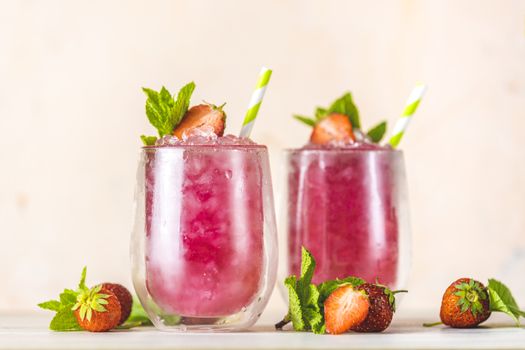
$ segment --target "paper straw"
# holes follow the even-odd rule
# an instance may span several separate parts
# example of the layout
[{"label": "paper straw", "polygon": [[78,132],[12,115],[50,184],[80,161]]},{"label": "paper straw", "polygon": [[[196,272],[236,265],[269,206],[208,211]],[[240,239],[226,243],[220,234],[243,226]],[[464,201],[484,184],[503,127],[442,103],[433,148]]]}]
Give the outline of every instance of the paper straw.
[{"label": "paper straw", "polygon": [[412,91],[405,105],[402,115],[395,125],[389,143],[393,148],[396,148],[400,142],[409,124],[412,117],[415,113],[420,102],[426,90],[426,85],[418,84]]},{"label": "paper straw", "polygon": [[267,85],[270,79],[272,72],[270,69],[263,67],[260,72],[258,78],[257,84],[255,90],[252,95],[250,101],[247,113],[246,113],[240,133],[240,137],[249,137],[252,129],[265,93]]}]

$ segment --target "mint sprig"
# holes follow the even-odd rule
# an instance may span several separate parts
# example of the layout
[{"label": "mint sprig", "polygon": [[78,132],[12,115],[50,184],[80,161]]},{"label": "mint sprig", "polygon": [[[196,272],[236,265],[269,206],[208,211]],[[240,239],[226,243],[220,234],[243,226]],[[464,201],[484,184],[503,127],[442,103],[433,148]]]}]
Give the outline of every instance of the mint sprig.
[{"label": "mint sprig", "polygon": [[506,285],[499,281],[494,279],[488,279],[488,291],[490,303],[490,310],[494,312],[502,312],[510,316],[515,322],[517,326],[520,326],[520,316],[525,318],[525,311],[520,310],[518,305],[510,290]]},{"label": "mint sprig", "polygon": [[342,96],[334,101],[327,110],[327,114],[334,113],[343,114],[348,116],[352,125],[353,129],[360,129],[361,127],[359,113],[353,101],[351,93],[347,92]]},{"label": "mint sprig", "polygon": [[299,279],[293,274],[285,279],[284,283],[288,290],[289,298],[289,309],[287,314],[280,322],[275,325],[276,329],[281,329],[287,324],[291,322],[295,331],[311,331],[317,334],[325,334],[324,307],[324,302],[332,292],[341,286],[350,284],[356,287],[364,283],[363,279],[352,276],[342,279],[329,280],[317,285],[311,283],[316,265],[315,260],[310,252],[302,246],[301,275]]},{"label": "mint sprig", "polygon": [[369,130],[366,135],[375,143],[379,143],[383,138],[386,132],[387,126],[387,122],[383,121]]},{"label": "mint sprig", "polygon": [[[189,107],[191,97],[195,87],[195,83],[191,82],[179,90],[176,101],[171,93],[163,86],[159,92],[148,88],[142,89],[147,96],[145,108],[147,117],[149,121],[157,130],[159,137],[171,134],[175,128],[180,122],[187,111]],[[145,145],[150,145],[154,144],[153,136],[143,136],[140,137]]]},{"label": "mint sprig", "polygon": [[[79,292],[69,289],[65,289],[59,296],[59,300],[51,300],[38,304],[40,308],[56,312],[56,313],[50,323],[49,328],[54,331],[77,331],[82,330],[77,321],[72,309],[76,303]],[[86,271],[86,267],[84,267],[81,274],[81,278],[78,287],[78,291],[85,287]]]}]

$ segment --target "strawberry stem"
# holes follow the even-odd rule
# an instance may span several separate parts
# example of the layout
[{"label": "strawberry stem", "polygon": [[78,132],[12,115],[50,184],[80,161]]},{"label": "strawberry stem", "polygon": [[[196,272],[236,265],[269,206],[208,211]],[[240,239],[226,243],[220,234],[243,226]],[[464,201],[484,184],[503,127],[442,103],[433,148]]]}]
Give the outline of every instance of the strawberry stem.
[{"label": "strawberry stem", "polygon": [[390,292],[393,294],[402,293],[408,293],[408,290],[398,290]]},{"label": "strawberry stem", "polygon": [[426,327],[433,327],[438,325],[442,325],[444,323],[440,322],[435,322],[433,323],[423,323],[423,326]]},{"label": "strawberry stem", "polygon": [[282,330],[283,327],[287,325],[287,324],[291,322],[291,320],[288,313],[281,321],[275,324],[275,329],[278,330]]}]

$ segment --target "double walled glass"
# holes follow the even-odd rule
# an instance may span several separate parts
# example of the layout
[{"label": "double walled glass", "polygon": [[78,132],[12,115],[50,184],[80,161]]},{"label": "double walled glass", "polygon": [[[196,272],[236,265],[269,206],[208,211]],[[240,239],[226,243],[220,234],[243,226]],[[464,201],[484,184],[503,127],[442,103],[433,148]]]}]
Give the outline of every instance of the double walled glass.
[{"label": "double walled glass", "polygon": [[254,324],[265,306],[275,283],[277,264],[276,227],[267,147],[258,145],[181,145],[170,147],[143,147],[139,165],[136,195],[136,215],[131,247],[133,283],[140,300],[155,326],[162,330],[184,331],[189,330],[212,331],[244,329]]},{"label": "double walled glass", "polygon": [[378,281],[395,289],[405,286],[410,268],[410,231],[407,192],[403,155],[401,151],[383,148],[363,149],[356,148],[310,149],[286,150],[286,175],[287,192],[285,197],[287,212],[284,225],[287,233],[287,274],[300,274],[301,245],[311,251],[317,262],[316,270],[313,280],[316,284],[329,279],[358,276],[370,282]]}]

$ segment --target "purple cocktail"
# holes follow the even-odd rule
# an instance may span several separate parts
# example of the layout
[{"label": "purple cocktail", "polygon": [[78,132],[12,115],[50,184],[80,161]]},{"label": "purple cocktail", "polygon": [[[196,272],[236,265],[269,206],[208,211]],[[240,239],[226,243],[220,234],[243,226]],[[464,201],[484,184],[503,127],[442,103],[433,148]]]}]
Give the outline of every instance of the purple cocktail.
[{"label": "purple cocktail", "polygon": [[301,246],[305,246],[316,257],[317,265],[313,280],[315,284],[329,279],[344,278],[350,275],[357,276],[371,282],[377,281],[392,287],[397,287],[399,283],[400,265],[400,236],[406,225],[405,200],[405,184],[402,152],[370,143],[355,143],[347,146],[308,146],[287,152],[288,178],[288,272],[299,275],[301,258]]},{"label": "purple cocktail", "polygon": [[234,329],[228,322],[253,323],[268,299],[275,276],[276,262],[275,241],[269,236],[274,235],[274,218],[266,147],[232,136],[210,138],[195,136],[183,141],[177,141],[144,148],[142,162],[143,166],[144,230],[143,252],[144,256],[143,276],[139,278],[139,296],[142,287],[145,309],[159,317],[165,327],[167,318],[188,325],[207,324]]}]

